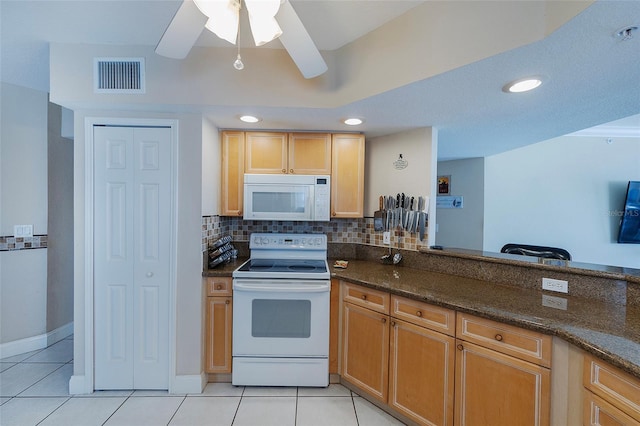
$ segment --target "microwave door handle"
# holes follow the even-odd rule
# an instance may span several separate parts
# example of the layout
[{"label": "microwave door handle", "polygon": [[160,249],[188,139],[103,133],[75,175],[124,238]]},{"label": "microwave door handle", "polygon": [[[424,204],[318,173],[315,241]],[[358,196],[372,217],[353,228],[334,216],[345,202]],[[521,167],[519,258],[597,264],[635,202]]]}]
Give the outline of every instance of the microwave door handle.
[{"label": "microwave door handle", "polygon": [[240,291],[244,292],[257,291],[280,292],[312,293],[326,292],[329,291],[330,287],[322,284],[313,284],[300,286],[296,285],[283,285],[273,284],[269,285],[257,284],[235,283],[233,285],[233,291]]}]

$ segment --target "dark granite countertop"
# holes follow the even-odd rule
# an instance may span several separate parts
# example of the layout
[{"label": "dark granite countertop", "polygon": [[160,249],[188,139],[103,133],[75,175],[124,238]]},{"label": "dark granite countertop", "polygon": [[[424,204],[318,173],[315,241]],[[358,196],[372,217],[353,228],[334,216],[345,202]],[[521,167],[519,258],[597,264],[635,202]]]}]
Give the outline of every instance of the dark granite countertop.
[{"label": "dark granite countertop", "polygon": [[[623,304],[617,304],[505,285],[463,277],[400,266],[387,265],[369,261],[349,260],[348,268],[342,269],[331,267],[332,277],[464,312],[557,336],[640,378],[640,307]],[[566,298],[566,310],[543,306],[543,295]]]},{"label": "dark granite countertop", "polygon": [[[358,260],[349,260],[348,268],[341,269],[330,266],[332,277],[437,305],[556,336],[640,378],[640,307],[633,303],[621,304],[612,301],[545,292],[530,288],[506,285],[486,280],[482,280],[402,266],[386,265],[374,261]],[[231,262],[203,272],[203,276],[228,276],[247,259],[239,258]],[[559,297],[566,300],[566,310],[543,306],[543,296]]]}]

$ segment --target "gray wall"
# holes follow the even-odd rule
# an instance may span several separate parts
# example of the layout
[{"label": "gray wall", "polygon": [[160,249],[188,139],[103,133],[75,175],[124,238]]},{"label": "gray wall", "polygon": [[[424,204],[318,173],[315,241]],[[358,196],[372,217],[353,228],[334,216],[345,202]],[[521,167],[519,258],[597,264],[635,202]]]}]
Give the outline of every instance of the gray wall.
[{"label": "gray wall", "polygon": [[48,332],[63,326],[73,321],[73,140],[61,137],[61,128],[62,110],[60,106],[49,103],[48,110],[48,238],[47,287],[47,310],[46,323]]},{"label": "gray wall", "polygon": [[451,175],[451,195],[463,196],[463,209],[455,209],[437,208],[436,219],[437,224],[436,243],[443,246],[478,250],[482,250],[484,234],[484,158],[475,158],[473,159],[457,160],[438,162],[437,169],[437,175]]}]

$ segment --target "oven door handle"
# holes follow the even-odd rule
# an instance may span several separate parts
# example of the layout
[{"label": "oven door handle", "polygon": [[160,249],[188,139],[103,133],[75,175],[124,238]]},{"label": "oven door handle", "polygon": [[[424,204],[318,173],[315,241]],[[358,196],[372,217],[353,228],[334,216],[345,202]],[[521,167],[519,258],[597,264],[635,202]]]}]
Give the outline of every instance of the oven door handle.
[{"label": "oven door handle", "polygon": [[254,283],[249,284],[245,283],[233,283],[233,290],[236,291],[248,292],[253,291],[278,292],[314,293],[326,292],[330,291],[330,286],[325,284],[290,285],[272,284],[267,285]]}]

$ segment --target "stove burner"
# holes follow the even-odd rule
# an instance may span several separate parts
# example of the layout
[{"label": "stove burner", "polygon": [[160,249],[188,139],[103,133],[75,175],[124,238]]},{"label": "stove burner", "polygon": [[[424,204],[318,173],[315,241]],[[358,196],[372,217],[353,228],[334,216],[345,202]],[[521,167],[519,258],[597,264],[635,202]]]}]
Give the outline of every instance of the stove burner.
[{"label": "stove burner", "polygon": [[287,267],[289,270],[298,271],[310,271],[315,270],[318,268],[316,266],[310,265],[291,265]]}]

